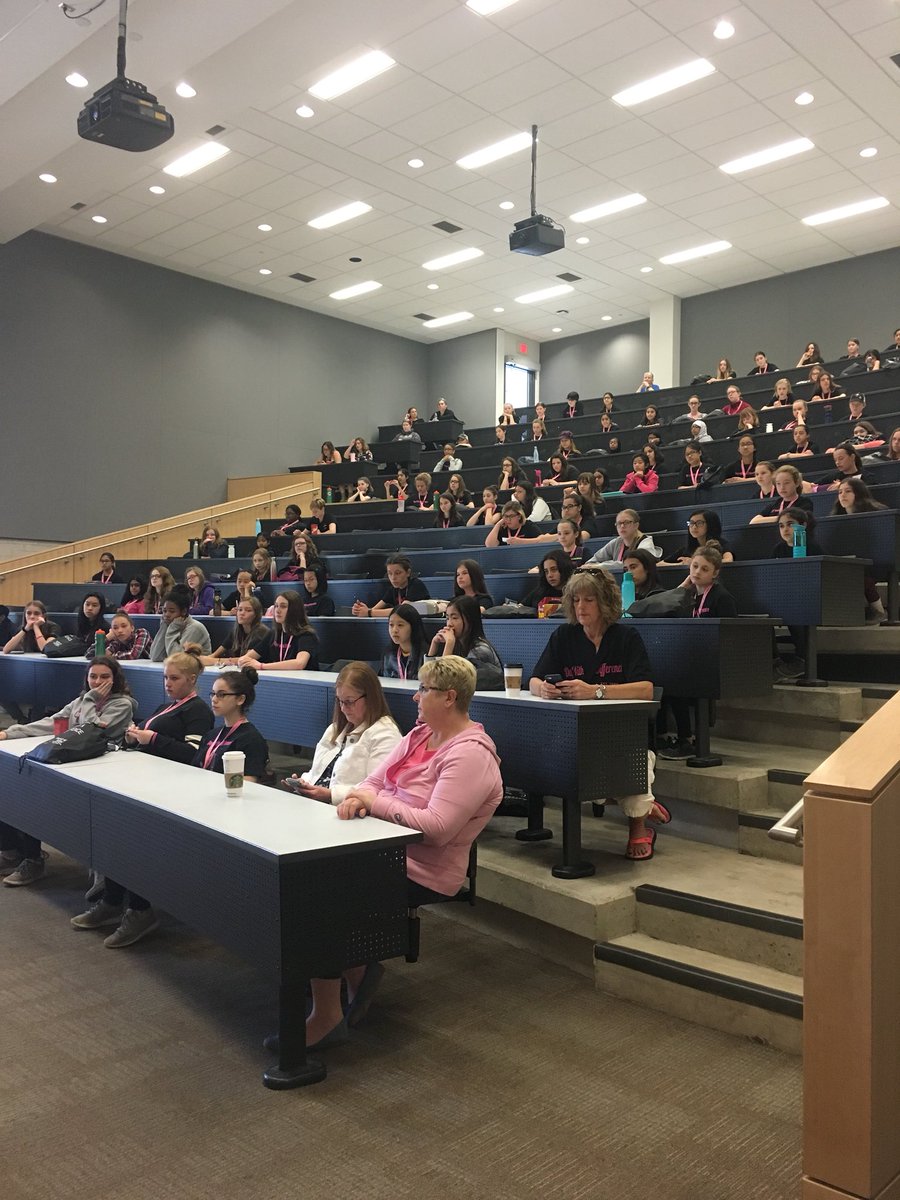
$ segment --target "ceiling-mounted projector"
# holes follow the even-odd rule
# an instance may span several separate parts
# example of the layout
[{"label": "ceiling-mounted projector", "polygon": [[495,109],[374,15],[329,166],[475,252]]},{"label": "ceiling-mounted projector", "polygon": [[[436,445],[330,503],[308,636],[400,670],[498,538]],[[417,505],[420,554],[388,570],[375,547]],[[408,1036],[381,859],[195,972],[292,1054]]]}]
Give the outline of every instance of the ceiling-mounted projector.
[{"label": "ceiling-mounted projector", "polygon": [[509,236],[509,251],[538,256],[552,253],[565,247],[565,236],[564,229],[547,216],[538,213],[536,209],[536,185],[537,125],[532,125],[531,184],[531,216],[515,223],[513,232]]},{"label": "ceiling-mounted projector", "polygon": [[77,130],[80,137],[131,152],[141,152],[156,148],[174,135],[174,119],[143,84],[125,78],[125,49],[128,0],[119,0],[119,10],[116,78],[97,90],[78,115]]}]

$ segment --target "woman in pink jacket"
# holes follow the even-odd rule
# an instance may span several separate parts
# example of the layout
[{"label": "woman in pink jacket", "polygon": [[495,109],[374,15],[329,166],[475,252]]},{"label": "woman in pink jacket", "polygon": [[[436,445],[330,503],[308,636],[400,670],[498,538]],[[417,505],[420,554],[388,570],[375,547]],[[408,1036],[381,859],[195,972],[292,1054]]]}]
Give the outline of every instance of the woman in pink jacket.
[{"label": "woman in pink jacket", "polygon": [[659,479],[657,472],[651,465],[647,457],[642,453],[637,453],[633,459],[633,469],[626,476],[621,488],[622,492],[628,493],[640,491],[646,493],[658,491]]},{"label": "woman in pink jacket", "polygon": [[[372,815],[423,832],[424,840],[407,848],[408,902],[410,907],[455,895],[463,884],[471,846],[501,801],[503,790],[496,747],[481,725],[469,720],[468,707],[475,690],[476,674],[472,664],[458,655],[445,655],[420,667],[417,701],[419,722],[368,778],[352,790],[336,811],[341,820]],[[307,1020],[307,1048],[313,1050],[348,1040],[348,1024],[356,1025],[366,1013],[384,969],[378,962],[346,971],[349,1005],[346,1017],[341,1010],[341,979],[312,980],[313,1008]]]}]

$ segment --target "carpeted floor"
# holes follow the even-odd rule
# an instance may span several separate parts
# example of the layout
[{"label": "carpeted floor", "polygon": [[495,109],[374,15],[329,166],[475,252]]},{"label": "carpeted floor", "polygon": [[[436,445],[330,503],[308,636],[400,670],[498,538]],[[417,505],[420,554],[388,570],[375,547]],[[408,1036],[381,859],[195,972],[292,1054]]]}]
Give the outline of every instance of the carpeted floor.
[{"label": "carpeted floor", "polygon": [[67,918],[79,910],[85,875],[73,863],[53,856],[47,880],[28,889],[0,888],[0,1192],[5,1200],[213,1200],[346,1198],[632,1200],[785,1200],[796,1195],[799,1175],[800,1063],[774,1051],[597,995],[587,980],[447,920],[424,915],[422,957],[419,964],[391,963],[376,1005],[350,1045],[327,1053],[329,1077],[318,1086],[287,1093],[270,1093],[259,1080],[267,1059],[260,1040],[273,1026],[272,996],[253,973],[217,947],[171,921],[136,948],[113,952],[102,947],[103,932],[73,932]]}]

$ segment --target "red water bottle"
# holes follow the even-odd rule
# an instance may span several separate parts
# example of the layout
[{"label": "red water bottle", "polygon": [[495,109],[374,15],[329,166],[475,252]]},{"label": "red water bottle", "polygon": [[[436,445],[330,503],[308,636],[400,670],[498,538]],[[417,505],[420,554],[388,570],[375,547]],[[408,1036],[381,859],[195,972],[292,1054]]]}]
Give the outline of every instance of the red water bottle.
[{"label": "red water bottle", "polygon": [[540,488],[542,481],[542,474],[541,470],[536,468],[535,471],[535,485]]}]

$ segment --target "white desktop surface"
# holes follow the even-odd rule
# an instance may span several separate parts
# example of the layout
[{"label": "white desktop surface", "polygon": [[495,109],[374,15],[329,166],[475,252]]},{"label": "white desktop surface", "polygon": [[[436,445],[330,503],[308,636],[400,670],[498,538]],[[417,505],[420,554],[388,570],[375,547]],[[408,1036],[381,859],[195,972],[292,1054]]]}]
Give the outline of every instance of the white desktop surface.
[{"label": "white desktop surface", "polygon": [[[48,769],[184,819],[277,856],[293,856],[326,852],[381,841],[396,841],[399,836],[408,834],[408,841],[421,841],[421,834],[373,817],[340,821],[336,808],[286,791],[246,782],[241,799],[226,798],[223,775],[159,758],[139,751],[108,752],[104,757]],[[46,740],[47,736],[0,741],[0,752],[18,758]]]}]

